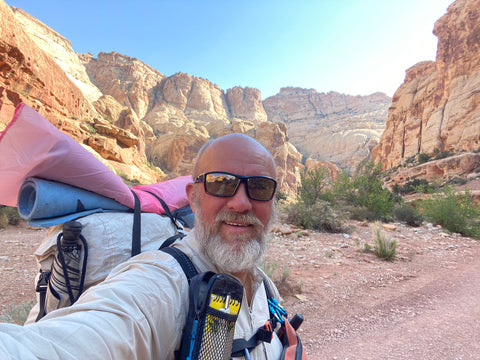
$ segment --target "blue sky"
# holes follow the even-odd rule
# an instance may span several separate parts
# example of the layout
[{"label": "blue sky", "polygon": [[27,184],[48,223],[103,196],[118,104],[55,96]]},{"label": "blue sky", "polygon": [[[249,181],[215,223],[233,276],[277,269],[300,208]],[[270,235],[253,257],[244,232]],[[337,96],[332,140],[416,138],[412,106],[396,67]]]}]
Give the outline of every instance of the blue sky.
[{"label": "blue sky", "polygon": [[81,1],[53,0],[6,0],[7,4],[23,9],[68,39],[77,53],[91,52],[96,58],[98,53],[115,51],[141,60],[167,76],[180,72],[208,79],[224,90],[236,86],[258,88],[264,98],[277,94],[281,87],[292,86],[314,89],[319,92],[335,91],[352,95],[367,95],[380,90],[391,97],[403,81],[406,69],[421,61],[435,59],[437,39],[432,33],[435,21],[443,15],[453,0],[261,0],[148,0],[127,1],[85,0]]}]

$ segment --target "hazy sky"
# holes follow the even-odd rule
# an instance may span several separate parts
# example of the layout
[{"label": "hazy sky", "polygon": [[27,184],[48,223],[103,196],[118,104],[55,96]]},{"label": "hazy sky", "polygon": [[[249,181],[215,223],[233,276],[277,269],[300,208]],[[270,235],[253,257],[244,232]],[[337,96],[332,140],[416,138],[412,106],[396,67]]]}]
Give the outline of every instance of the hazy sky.
[{"label": "hazy sky", "polygon": [[96,58],[98,53],[115,51],[141,60],[167,76],[180,72],[208,79],[224,90],[236,86],[258,88],[264,98],[277,94],[281,87],[290,86],[315,89],[319,92],[335,91],[352,95],[367,95],[380,90],[391,97],[403,81],[406,69],[421,61],[435,59],[437,39],[432,33],[435,21],[443,15],[453,0],[232,0],[141,0],[133,1],[75,0],[6,0],[7,4],[23,9],[68,39],[77,53],[91,52]]}]

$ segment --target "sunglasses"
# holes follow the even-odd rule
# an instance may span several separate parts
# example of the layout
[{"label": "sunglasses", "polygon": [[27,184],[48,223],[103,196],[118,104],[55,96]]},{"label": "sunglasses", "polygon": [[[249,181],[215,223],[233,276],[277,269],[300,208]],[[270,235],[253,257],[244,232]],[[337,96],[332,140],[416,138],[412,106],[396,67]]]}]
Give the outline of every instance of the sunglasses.
[{"label": "sunglasses", "polygon": [[233,197],[236,193],[241,183],[245,183],[246,192],[248,197],[253,200],[264,201],[268,201],[272,199],[276,190],[277,182],[272,178],[264,176],[243,176],[225,172],[208,172],[195,177],[195,183],[204,183],[205,192],[210,195],[221,197]]}]

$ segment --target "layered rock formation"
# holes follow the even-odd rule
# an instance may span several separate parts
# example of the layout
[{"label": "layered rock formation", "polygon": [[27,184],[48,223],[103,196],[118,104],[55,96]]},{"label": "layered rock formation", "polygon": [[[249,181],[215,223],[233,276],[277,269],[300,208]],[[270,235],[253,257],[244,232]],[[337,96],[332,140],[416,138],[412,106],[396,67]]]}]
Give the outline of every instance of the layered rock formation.
[{"label": "layered rock formation", "polygon": [[334,92],[324,93],[318,93],[312,89],[290,88],[283,88],[278,95],[265,99],[264,105],[269,121],[286,123],[291,141],[306,158],[331,162],[350,172],[356,169],[359,163],[370,158],[372,148],[376,146],[384,128],[388,108],[390,104],[390,98],[384,94],[378,93],[367,96],[350,96]]},{"label": "layered rock formation", "polygon": [[268,122],[261,99],[260,92],[256,89],[236,87],[225,92],[208,80],[180,73],[168,77],[138,60],[118,53],[100,53],[96,59],[90,54],[75,54],[68,40],[20,9],[10,8],[0,0],[0,101],[1,131],[11,119],[15,106],[24,102],[36,109],[57,127],[77,140],[111,168],[141,182],[148,183],[160,181],[169,176],[183,175],[191,172],[193,160],[202,144],[210,138],[233,132],[245,133],[257,139],[271,151],[277,163],[280,189],[288,193],[293,193],[298,185],[302,156],[289,141],[285,125]]},{"label": "layered rock formation", "polygon": [[462,153],[457,155],[442,159],[430,161],[417,166],[401,168],[391,174],[385,184],[388,188],[393,189],[393,185],[403,185],[413,179],[419,178],[424,179],[431,183],[435,183],[442,184],[455,178],[459,178],[467,180],[472,180],[478,177],[478,173],[474,172],[480,167],[480,154],[476,153]]},{"label": "layered rock formation", "polygon": [[[53,114],[63,116],[89,116],[94,110],[78,87],[74,86],[72,82],[58,65],[47,53],[37,46],[30,35],[26,32],[22,23],[18,21],[14,13],[4,2],[0,1],[0,95],[0,120],[4,123],[10,120],[16,105],[23,100],[43,114]],[[40,23],[24,12],[17,11],[35,27]]]},{"label": "layered rock formation", "polygon": [[477,150],[480,144],[480,0],[458,0],[448,7],[447,13],[436,22],[433,32],[438,38],[437,56],[435,61],[419,63],[407,70],[405,80],[393,97],[385,129],[378,146],[374,150],[374,159],[382,162],[384,169],[389,169],[420,153],[432,154],[437,151],[452,151],[456,153]]},{"label": "layered rock formation", "polygon": [[[2,128],[12,119],[15,108],[20,102],[24,102],[39,112],[61,130],[74,138],[111,168],[144,182],[155,182],[166,176],[158,169],[152,169],[146,165],[144,130],[144,124],[140,124],[135,114],[112,98],[106,98],[90,81],[84,66],[73,50],[69,41],[33,17],[19,9],[9,7],[0,0],[0,16],[2,20],[0,24],[0,117]],[[153,136],[151,128],[147,133]]]}]

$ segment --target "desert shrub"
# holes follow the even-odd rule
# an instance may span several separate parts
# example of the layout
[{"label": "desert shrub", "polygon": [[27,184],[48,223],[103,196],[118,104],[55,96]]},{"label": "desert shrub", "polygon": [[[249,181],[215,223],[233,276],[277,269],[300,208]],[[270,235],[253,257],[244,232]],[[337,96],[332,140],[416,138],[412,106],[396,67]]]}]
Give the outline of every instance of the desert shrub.
[{"label": "desert shrub", "polygon": [[382,232],[380,224],[375,224],[373,228],[374,246],[373,250],[376,255],[381,258],[387,260],[391,260],[395,257],[396,253],[397,241],[390,239]]},{"label": "desert shrub", "polygon": [[116,173],[117,175],[121,177],[124,183],[130,187],[138,185],[142,184],[136,179],[130,179],[126,173],[121,170],[118,170],[117,168]]},{"label": "desert shrub", "polygon": [[442,193],[437,193],[430,199],[419,202],[423,216],[432,223],[439,224],[450,232],[459,233],[465,236],[480,238],[480,225],[479,221],[480,213],[480,206],[474,203],[469,191],[467,189],[464,194],[458,193],[451,186],[446,186]]},{"label": "desert shrub", "polygon": [[418,163],[421,164],[428,162],[430,160],[430,156],[429,155],[424,153],[420,153],[419,155],[418,153]]},{"label": "desert shrub", "polygon": [[319,167],[306,171],[301,174],[301,185],[298,191],[299,200],[306,205],[312,205],[316,203],[324,195],[325,189],[328,184],[329,180],[323,168]]},{"label": "desert shrub", "polygon": [[356,201],[357,205],[365,207],[371,210],[375,215],[377,219],[386,220],[390,217],[391,211],[395,203],[399,201],[399,198],[393,195],[388,189],[384,189],[381,179],[381,163],[376,164],[372,162],[369,162],[359,169],[359,173],[353,178],[353,184],[355,191]]},{"label": "desert shrub", "polygon": [[0,205],[0,228],[5,228],[9,225],[17,225],[20,221],[20,217],[18,213],[18,211],[16,207],[12,207]]},{"label": "desert shrub", "polygon": [[450,184],[459,185],[465,185],[468,181],[465,179],[463,179],[459,177],[456,177],[452,178],[449,182]]},{"label": "desert shrub", "polygon": [[281,190],[277,190],[275,194],[276,200],[279,201],[283,201],[287,200],[287,195],[283,192]]},{"label": "desert shrub", "polygon": [[415,227],[421,226],[423,219],[422,215],[411,205],[406,203],[400,203],[395,205],[392,211],[393,216],[397,221],[406,223],[407,225]]},{"label": "desert shrub", "polygon": [[404,185],[400,186],[397,184],[392,188],[393,192],[397,194],[404,195],[416,192],[425,192],[425,189],[429,187],[429,182],[425,179],[421,179],[415,178],[415,179],[407,181]]},{"label": "desert shrub", "polygon": [[29,302],[25,302],[21,304],[12,303],[7,306],[3,305],[3,315],[0,316],[0,321],[3,322],[12,323],[20,325],[24,324],[28,317],[28,315],[34,304],[35,303]]},{"label": "desert shrub", "polygon": [[9,223],[8,220],[8,216],[4,213],[0,213],[0,229],[3,229],[7,227]]},{"label": "desert shrub", "polygon": [[437,152],[439,153],[435,156],[435,160],[443,159],[454,155],[453,151],[440,151],[442,152]]},{"label": "desert shrub", "polygon": [[363,220],[369,221],[373,221],[377,219],[377,217],[375,213],[368,208],[367,207],[359,206],[348,206],[343,209],[348,213],[350,219],[354,220],[365,221]]},{"label": "desert shrub", "polygon": [[310,229],[333,233],[344,232],[344,223],[342,215],[334,211],[333,207],[327,202],[322,200],[318,200],[313,204],[307,204],[301,201],[299,201],[291,205],[287,209],[287,221],[299,226]]},{"label": "desert shrub", "polygon": [[[389,220],[391,216],[391,211],[395,203],[401,200],[399,197],[391,193],[388,189],[384,189],[381,178],[381,164],[370,161],[360,166],[353,177],[348,176],[348,174],[343,173],[333,182],[330,197],[337,204],[343,204],[350,206],[364,208],[368,209],[373,215],[373,219]],[[359,210],[358,213],[364,212],[366,214],[365,210]],[[353,211],[349,211],[351,215]]]}]

